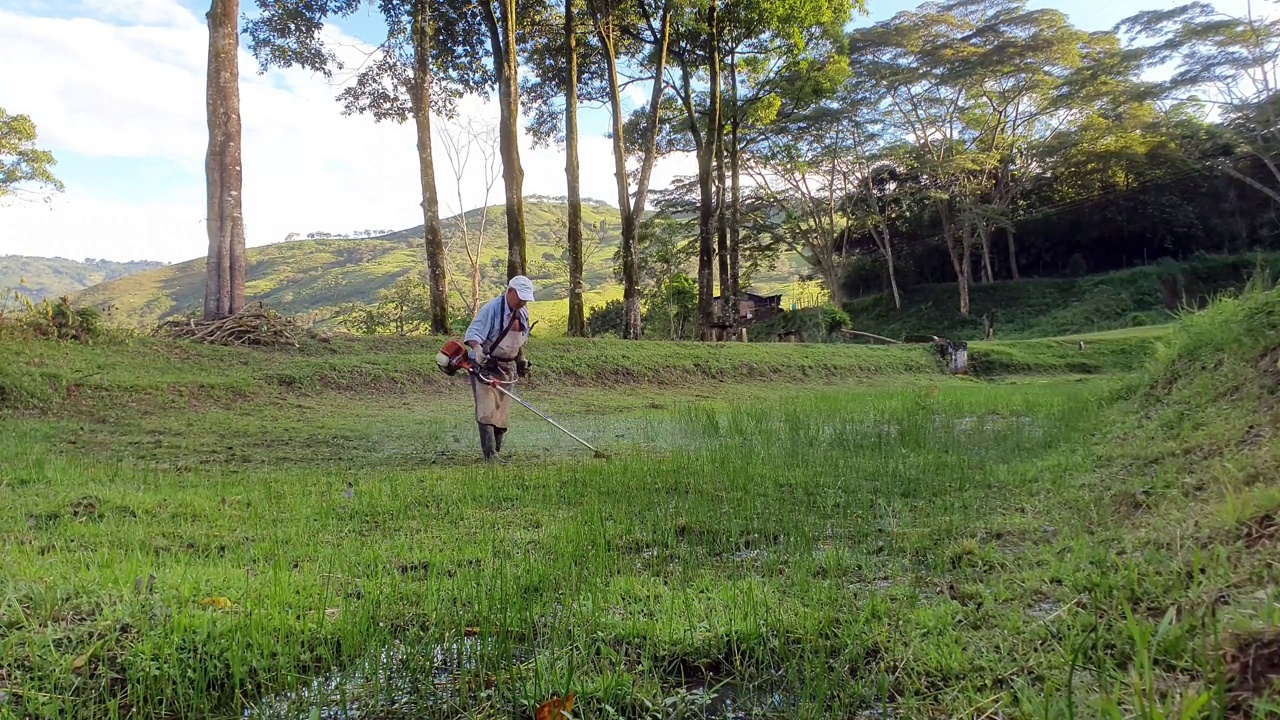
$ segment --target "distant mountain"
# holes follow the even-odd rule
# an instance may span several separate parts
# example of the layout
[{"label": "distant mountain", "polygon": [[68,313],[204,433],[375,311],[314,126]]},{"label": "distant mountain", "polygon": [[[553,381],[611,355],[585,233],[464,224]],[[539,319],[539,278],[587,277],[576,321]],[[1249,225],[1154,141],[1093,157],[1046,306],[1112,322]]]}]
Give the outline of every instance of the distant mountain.
[{"label": "distant mountain", "polygon": [[[249,301],[262,301],[279,311],[317,321],[328,319],[345,306],[376,302],[379,293],[404,276],[424,268],[422,226],[371,238],[328,238],[291,240],[248,250],[246,293]],[[116,322],[146,327],[164,318],[198,312],[202,305],[205,261],[201,258],[102,283],[79,293],[77,301],[105,308]],[[540,301],[534,307],[535,319],[541,319],[548,328],[562,324],[567,314],[567,292],[563,266],[560,262],[567,225],[567,207],[561,198],[526,197],[525,215],[529,273],[538,288]],[[621,238],[618,210],[600,201],[583,203],[583,218],[588,254],[584,275],[588,307],[622,295],[613,273],[613,254]],[[481,259],[482,301],[501,291],[506,279],[506,228],[503,205],[489,208]],[[469,296],[469,265],[459,235],[459,217],[442,219],[454,283],[450,288],[451,300]],[[784,283],[792,278],[792,268],[784,262],[779,271],[757,281]],[[475,210],[463,214],[474,242],[482,214]]]},{"label": "distant mountain", "polygon": [[14,290],[34,300],[74,293],[96,284],[129,276],[141,272],[164,267],[164,263],[149,261],[117,262],[97,259],[86,259],[82,261],[59,258],[6,255],[0,257],[0,294],[8,298]]}]

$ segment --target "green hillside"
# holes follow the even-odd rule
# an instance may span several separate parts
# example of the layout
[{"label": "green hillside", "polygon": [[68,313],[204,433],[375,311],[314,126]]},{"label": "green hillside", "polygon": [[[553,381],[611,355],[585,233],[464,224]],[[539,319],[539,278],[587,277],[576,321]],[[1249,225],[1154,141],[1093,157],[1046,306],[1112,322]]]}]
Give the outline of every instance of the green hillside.
[{"label": "green hillside", "polygon": [[[262,301],[279,311],[319,321],[330,318],[345,305],[374,303],[379,293],[402,277],[424,268],[422,225],[370,239],[331,238],[290,241],[249,249],[246,290],[249,301]],[[106,308],[115,323],[148,327],[163,318],[197,311],[202,306],[204,259],[200,258],[92,286],[77,296],[79,302]],[[530,197],[525,204],[530,276],[536,281],[539,301],[532,309],[534,319],[542,321],[544,332],[564,327],[567,314],[567,280],[561,258],[567,225],[567,206],[559,199]],[[586,301],[588,308],[622,296],[613,274],[613,255],[621,238],[618,210],[599,201],[583,202]],[[503,205],[489,208],[481,256],[482,297],[499,293],[506,276],[506,225]],[[469,294],[469,266],[457,216],[442,220],[454,281],[449,291],[452,303]],[[759,277],[758,286],[777,289],[794,279],[794,268],[784,259],[776,272]],[[477,209],[463,214],[474,243],[483,214]]]},{"label": "green hillside", "polygon": [[958,291],[954,284],[917,286],[903,292],[903,311],[895,309],[890,298],[882,296],[858,299],[847,307],[856,328],[893,337],[923,333],[966,339],[982,337],[983,315],[994,314],[997,338],[1047,337],[1168,323],[1181,307],[1204,307],[1213,296],[1242,288],[1259,268],[1275,277],[1280,268],[1280,253],[1232,256],[1205,256],[1182,263],[1170,261],[1114,273],[1077,278],[1033,279],[972,285],[970,319],[962,319],[957,311]]},{"label": "green hillside", "polygon": [[118,262],[94,259],[76,260],[15,255],[0,256],[0,294],[7,300],[15,290],[34,300],[74,293],[93,285],[153,269],[163,267],[163,263],[148,261]]}]

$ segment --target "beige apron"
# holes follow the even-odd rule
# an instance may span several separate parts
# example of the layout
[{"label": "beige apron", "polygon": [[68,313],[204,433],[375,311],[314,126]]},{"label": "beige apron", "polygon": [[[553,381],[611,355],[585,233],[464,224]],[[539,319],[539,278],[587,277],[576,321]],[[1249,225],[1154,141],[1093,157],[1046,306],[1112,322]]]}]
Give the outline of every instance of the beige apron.
[{"label": "beige apron", "polygon": [[[500,344],[488,351],[491,359],[482,371],[485,375],[499,380],[508,381],[515,379],[516,373],[516,359],[527,339],[521,328],[518,313],[513,313],[511,320],[512,325]],[[475,401],[477,422],[505,430],[508,426],[511,402],[510,397],[493,387],[478,381],[472,376],[473,393]]]}]

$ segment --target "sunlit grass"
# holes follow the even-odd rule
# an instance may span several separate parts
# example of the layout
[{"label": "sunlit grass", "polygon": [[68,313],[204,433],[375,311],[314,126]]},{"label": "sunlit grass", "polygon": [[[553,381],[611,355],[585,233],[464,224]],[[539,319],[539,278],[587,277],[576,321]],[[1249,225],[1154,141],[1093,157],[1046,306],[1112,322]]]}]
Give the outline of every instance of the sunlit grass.
[{"label": "sunlit grass", "polygon": [[[142,343],[93,349],[21,344],[0,386],[32,397],[0,420],[0,695],[18,717],[529,717],[538,702],[573,691],[576,717],[1186,717],[1224,717],[1274,706],[1261,689],[1242,694],[1240,658],[1272,652],[1280,621],[1280,573],[1271,560],[1276,522],[1275,363],[1276,295],[1258,292],[1187,321],[1163,346],[1152,369],[1133,379],[989,385],[946,378],[931,358],[916,349],[707,346],[546,341],[544,379],[520,391],[614,455],[602,463],[517,408],[509,465],[477,464],[464,390],[428,377],[426,343],[350,344],[277,355]],[[1050,369],[1058,349],[1010,344]]]}]

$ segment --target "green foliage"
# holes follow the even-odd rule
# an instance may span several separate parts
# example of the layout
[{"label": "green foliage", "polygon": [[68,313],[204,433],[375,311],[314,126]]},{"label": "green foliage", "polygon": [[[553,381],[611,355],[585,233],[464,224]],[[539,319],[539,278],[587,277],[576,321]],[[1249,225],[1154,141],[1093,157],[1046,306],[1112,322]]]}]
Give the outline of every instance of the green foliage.
[{"label": "green foliage", "polygon": [[[657,285],[646,289],[642,295],[645,336],[650,339],[677,340],[693,339],[695,332],[697,297],[696,283],[684,273],[677,273],[659,281]],[[591,337],[622,336],[625,308],[622,299],[613,299],[600,306],[590,308],[587,319],[587,328]]]},{"label": "green foliage", "polygon": [[101,313],[95,308],[86,306],[76,307],[67,295],[54,300],[47,298],[35,302],[18,293],[15,297],[20,309],[15,312],[0,312],[0,337],[6,334],[40,339],[69,340],[86,343],[99,338],[103,333]]},{"label": "green foliage", "polygon": [[1184,401],[1208,403],[1248,400],[1262,403],[1280,384],[1280,290],[1273,284],[1271,272],[1258,273],[1241,293],[1219,295],[1204,311],[1184,313],[1174,332],[1162,346],[1144,379],[1147,390],[1157,397],[1164,397],[1171,391]]},{"label": "green foliage", "polygon": [[623,332],[625,312],[625,306],[621,299],[608,300],[603,306],[594,306],[589,309],[586,320],[587,330],[590,337],[621,337]]},{"label": "green foliage", "polygon": [[65,187],[53,174],[51,168],[57,163],[51,152],[38,149],[35,145],[37,138],[36,126],[28,116],[19,114],[10,114],[0,107],[0,201],[10,197],[34,194],[30,186],[40,187],[59,192]]},{"label": "green foliage", "polygon": [[821,321],[824,332],[829,336],[851,327],[851,321],[849,315],[839,307],[832,304],[826,304],[820,308]]},{"label": "green foliage", "polygon": [[689,340],[694,338],[697,306],[697,283],[685,273],[676,273],[664,279],[644,294],[644,324],[646,337],[654,339]]},{"label": "green foliage", "polygon": [[406,274],[388,288],[379,292],[378,304],[351,308],[343,316],[340,321],[345,328],[353,332],[366,335],[387,334],[406,335],[426,332],[430,327],[431,317],[430,287],[412,274]]},{"label": "green foliage", "polygon": [[[1251,10],[1247,15],[1233,16],[1207,3],[1193,2],[1178,7],[1140,12],[1118,26],[1132,41],[1132,53],[1149,65],[1173,69],[1160,86],[1161,93],[1175,105],[1210,108],[1224,120],[1219,127],[1234,153],[1261,161],[1269,171],[1254,177],[1227,160],[1216,163],[1219,168],[1276,202],[1280,202],[1280,168],[1273,163],[1280,145],[1280,18]],[[1189,156],[1197,153],[1195,138],[1185,138]]]}]

